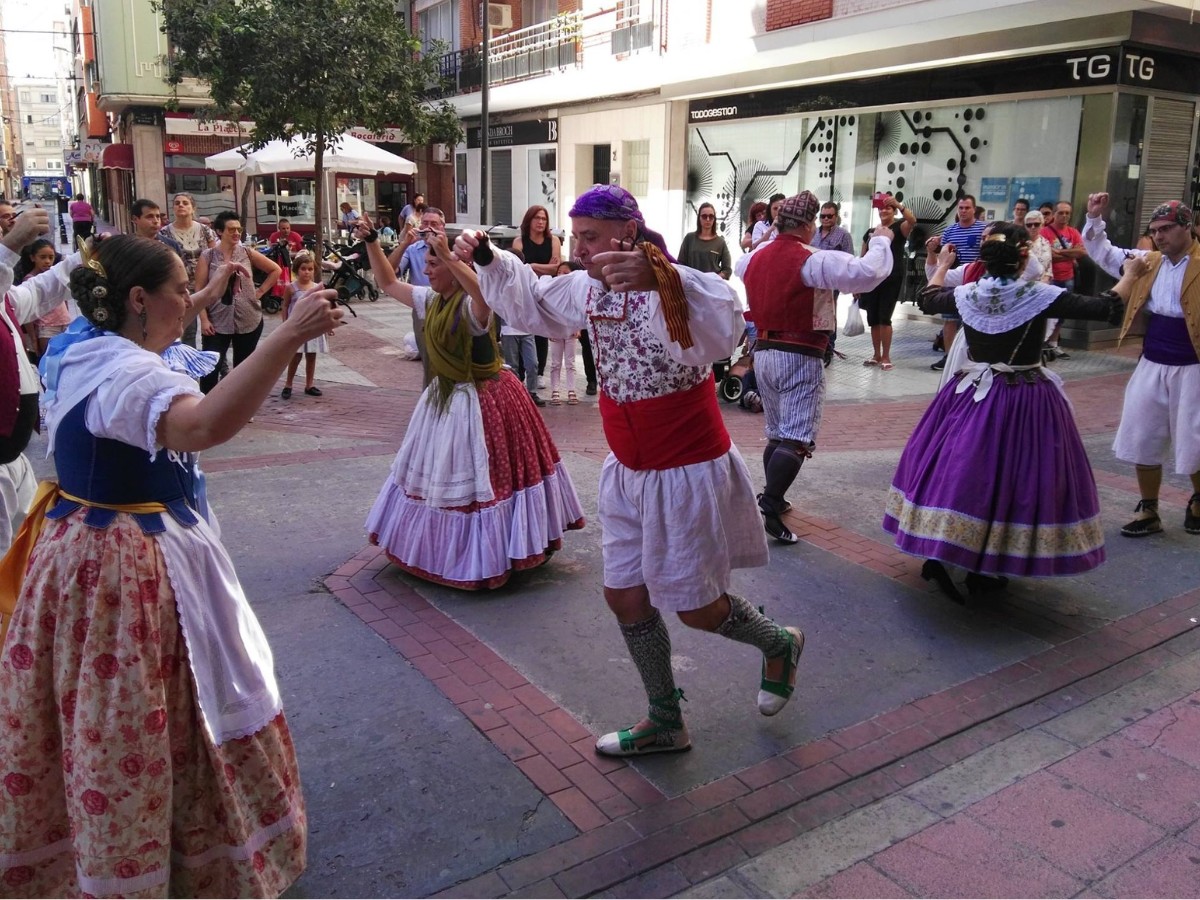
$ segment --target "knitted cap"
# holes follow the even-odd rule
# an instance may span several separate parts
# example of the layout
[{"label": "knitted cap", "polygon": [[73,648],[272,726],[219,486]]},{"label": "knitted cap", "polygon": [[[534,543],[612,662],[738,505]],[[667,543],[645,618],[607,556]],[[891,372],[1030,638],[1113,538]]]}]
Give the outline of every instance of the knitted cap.
[{"label": "knitted cap", "polygon": [[777,219],[777,225],[781,228],[790,228],[800,224],[810,224],[816,221],[820,207],[820,200],[811,191],[803,191],[798,194],[787,198],[783,201]]}]

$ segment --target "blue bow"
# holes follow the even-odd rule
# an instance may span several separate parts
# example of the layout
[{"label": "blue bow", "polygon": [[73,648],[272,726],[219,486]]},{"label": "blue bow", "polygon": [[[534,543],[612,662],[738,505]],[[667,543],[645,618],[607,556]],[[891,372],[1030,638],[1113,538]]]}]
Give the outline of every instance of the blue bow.
[{"label": "blue bow", "polygon": [[[48,403],[54,399],[59,381],[62,359],[68,349],[75,344],[114,333],[100,328],[92,324],[83,316],[78,316],[65,331],[51,338],[46,352],[39,364],[39,371],[44,387],[43,403]],[[163,360],[171,370],[198,379],[212,372],[218,364],[219,354],[212,351],[200,351],[176,341],[162,353]]]},{"label": "blue bow", "polygon": [[51,338],[46,352],[39,363],[39,373],[45,389],[43,403],[48,403],[55,398],[61,368],[62,358],[68,348],[77,343],[110,334],[89,322],[82,314],[72,321],[65,331]]}]

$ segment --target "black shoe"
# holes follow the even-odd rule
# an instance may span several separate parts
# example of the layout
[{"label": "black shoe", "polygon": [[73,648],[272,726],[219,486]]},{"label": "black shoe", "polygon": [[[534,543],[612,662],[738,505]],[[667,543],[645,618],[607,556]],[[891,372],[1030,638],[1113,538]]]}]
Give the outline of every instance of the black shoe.
[{"label": "black shoe", "polygon": [[[779,509],[779,514],[782,515],[791,512],[793,508],[791,503],[785,500],[784,500]],[[759,505],[761,511],[765,511],[763,505],[763,493],[756,494],[756,499]]]},{"label": "black shoe", "polygon": [[984,595],[1003,591],[1008,587],[1009,579],[1003,576],[988,576],[974,572],[968,572],[965,581],[966,587],[972,596]]},{"label": "black shoe", "polygon": [[943,356],[940,360],[934,363],[930,366],[931,370],[936,371],[941,371],[945,368],[947,361],[947,357]]},{"label": "black shoe", "polygon": [[[781,543],[793,544],[799,540],[782,521],[781,516],[785,510],[781,507],[777,513],[772,503],[766,501],[763,494],[757,495],[759,508],[764,520],[764,528],[766,533]],[[786,509],[790,509],[790,504],[783,503]]]},{"label": "black shoe", "polygon": [[591,396],[595,396],[597,393],[597,386],[595,382],[588,382],[585,391],[586,395]]},{"label": "black shoe", "polygon": [[529,395],[535,406],[541,408],[547,405],[546,401],[541,398],[538,394],[531,392]]},{"label": "black shoe", "polygon": [[304,393],[310,396],[322,396],[323,392],[319,389],[314,386],[305,388]]},{"label": "black shoe", "polygon": [[291,387],[284,387],[281,392],[281,398],[286,400],[291,398],[293,391]]},{"label": "black shoe", "polygon": [[1200,516],[1194,515],[1191,511],[1192,505],[1200,502],[1200,492],[1196,492],[1191,497],[1185,512],[1184,527],[1187,533],[1196,535],[1200,535]]},{"label": "black shoe", "polygon": [[945,352],[946,350],[944,343],[944,334],[940,331],[933,340],[932,348],[934,352]]},{"label": "black shoe", "polygon": [[921,577],[927,581],[935,581],[945,595],[959,605],[965,605],[965,600],[959,592],[946,568],[939,560],[927,559],[922,568]]},{"label": "black shoe", "polygon": [[778,516],[769,513],[763,512],[764,526],[766,533],[781,543],[792,544],[797,543],[798,539],[782,521]]},{"label": "black shoe", "polygon": [[[1148,517],[1134,519],[1121,528],[1121,535],[1131,537],[1143,537],[1162,532],[1161,519],[1158,514],[1158,500],[1149,501],[1142,499],[1135,508],[1135,512],[1146,512],[1152,514]],[[1195,523],[1200,527],[1200,520]]]},{"label": "black shoe", "polygon": [[1056,359],[1064,360],[1068,360],[1071,358],[1070,354],[1058,348],[1054,348],[1054,354]]}]

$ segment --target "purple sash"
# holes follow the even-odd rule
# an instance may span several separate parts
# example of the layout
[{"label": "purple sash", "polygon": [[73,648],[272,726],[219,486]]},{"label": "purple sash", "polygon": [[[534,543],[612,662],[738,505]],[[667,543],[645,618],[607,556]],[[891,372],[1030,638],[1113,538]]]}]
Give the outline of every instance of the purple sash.
[{"label": "purple sash", "polygon": [[1175,366],[1195,365],[1200,362],[1188,331],[1186,321],[1182,318],[1167,316],[1159,314],[1151,314],[1146,334],[1143,341],[1143,355],[1147,360],[1164,365]]}]

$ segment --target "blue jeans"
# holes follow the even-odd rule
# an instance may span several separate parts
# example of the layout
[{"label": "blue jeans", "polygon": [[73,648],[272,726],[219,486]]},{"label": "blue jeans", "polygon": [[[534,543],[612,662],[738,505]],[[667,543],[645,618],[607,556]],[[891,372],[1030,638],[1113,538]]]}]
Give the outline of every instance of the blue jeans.
[{"label": "blue jeans", "polygon": [[534,338],[531,334],[523,335],[505,335],[501,337],[502,350],[506,364],[516,373],[523,365],[526,387],[531,394],[537,392],[537,356]]}]

